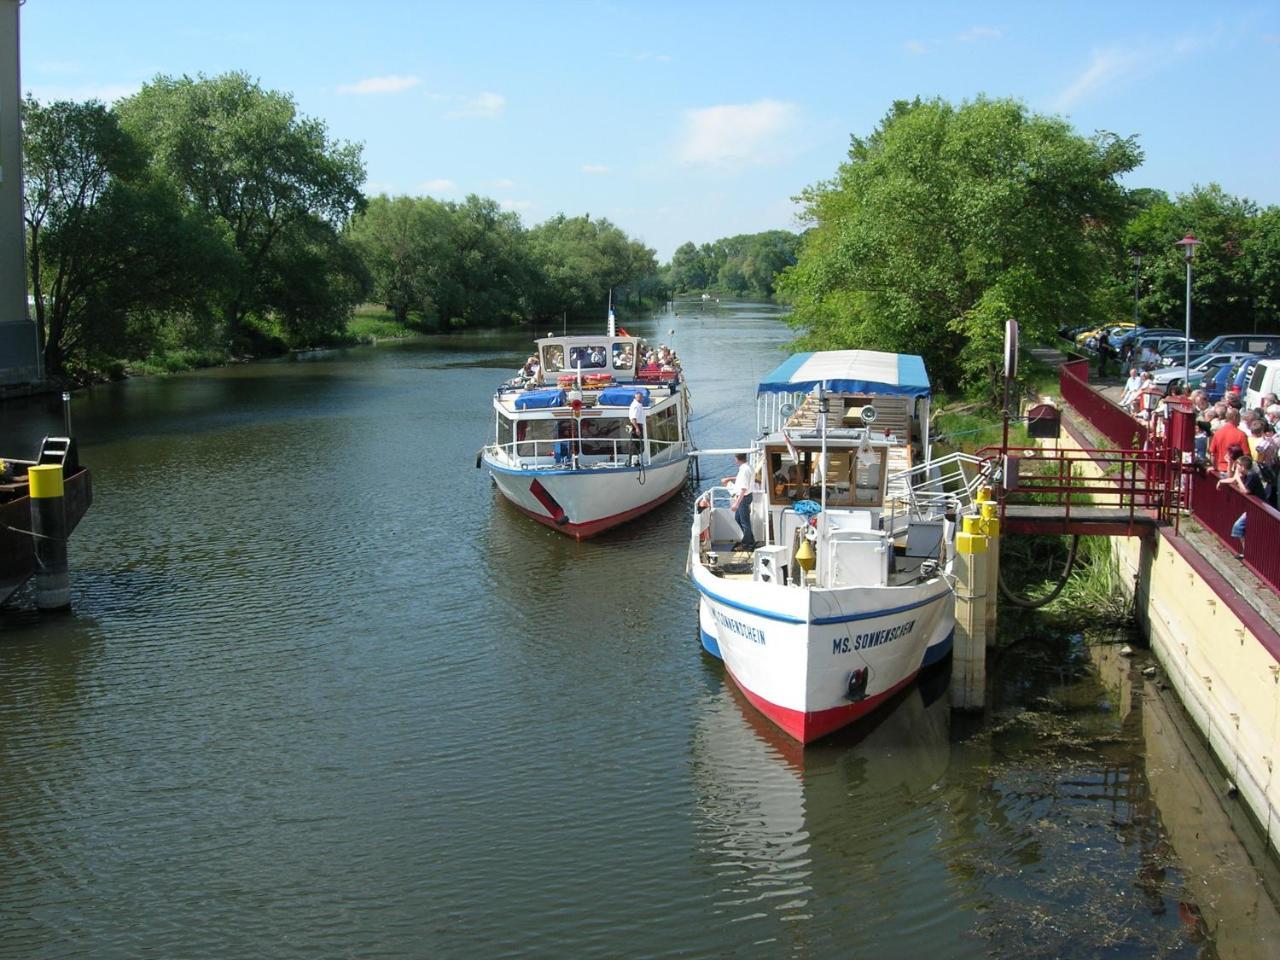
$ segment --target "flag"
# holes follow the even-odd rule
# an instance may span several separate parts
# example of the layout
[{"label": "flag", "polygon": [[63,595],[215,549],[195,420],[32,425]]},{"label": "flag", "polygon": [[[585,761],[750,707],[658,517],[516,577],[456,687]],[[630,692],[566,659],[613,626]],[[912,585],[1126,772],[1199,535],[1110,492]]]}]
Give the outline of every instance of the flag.
[{"label": "flag", "polygon": [[785,428],[782,431],[783,437],[793,462],[800,463],[800,457],[797,449]]},{"label": "flag", "polygon": [[618,326],[618,335],[626,337],[631,335],[623,328]]}]

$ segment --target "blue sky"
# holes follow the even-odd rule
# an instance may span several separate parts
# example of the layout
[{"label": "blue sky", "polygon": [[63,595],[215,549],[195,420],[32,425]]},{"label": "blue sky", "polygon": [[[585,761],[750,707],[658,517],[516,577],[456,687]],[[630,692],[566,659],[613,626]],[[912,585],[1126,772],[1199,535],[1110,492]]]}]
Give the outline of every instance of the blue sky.
[{"label": "blue sky", "polygon": [[1084,135],[1100,130],[1138,136],[1147,160],[1126,182],[1178,193],[1209,181],[1264,205],[1280,203],[1280,3],[1076,3],[646,2],[344,2],[141,0],[28,0],[22,10],[22,87],[41,99],[127,96],[152,76],[246,71],[267,87],[292,93],[303,113],[325,120],[333,137],[363,143],[370,192],[421,194],[456,200],[472,192],[495,198],[531,225],[559,212],[607,217],[667,258],[680,243],[775,228],[799,229],[792,196],[836,172],[852,134],[870,134],[895,99],[940,96],[955,102],[981,95],[1018,98],[1037,112],[1063,115]]}]

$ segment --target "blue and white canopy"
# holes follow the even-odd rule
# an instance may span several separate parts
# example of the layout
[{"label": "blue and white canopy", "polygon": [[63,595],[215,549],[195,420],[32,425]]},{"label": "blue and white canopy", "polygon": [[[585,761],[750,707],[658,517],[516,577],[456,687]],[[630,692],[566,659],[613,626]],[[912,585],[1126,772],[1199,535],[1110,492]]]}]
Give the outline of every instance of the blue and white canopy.
[{"label": "blue and white canopy", "polygon": [[821,383],[824,390],[832,392],[894,394],[928,398],[931,392],[929,381],[923,360],[920,356],[861,350],[796,353],[762,379],[758,386],[758,394],[809,392]]}]

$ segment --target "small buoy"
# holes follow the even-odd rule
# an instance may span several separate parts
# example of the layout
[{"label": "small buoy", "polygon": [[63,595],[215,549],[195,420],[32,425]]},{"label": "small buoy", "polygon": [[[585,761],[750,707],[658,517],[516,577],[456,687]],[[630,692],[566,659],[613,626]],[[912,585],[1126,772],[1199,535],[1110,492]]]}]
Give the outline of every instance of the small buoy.
[{"label": "small buoy", "polygon": [[1124,657],[1131,657],[1133,654],[1133,649],[1127,644],[1120,647],[1119,654]]},{"label": "small buoy", "polygon": [[812,571],[815,566],[816,557],[812,544],[809,539],[805,536],[796,551],[795,558],[797,563],[806,573]]}]

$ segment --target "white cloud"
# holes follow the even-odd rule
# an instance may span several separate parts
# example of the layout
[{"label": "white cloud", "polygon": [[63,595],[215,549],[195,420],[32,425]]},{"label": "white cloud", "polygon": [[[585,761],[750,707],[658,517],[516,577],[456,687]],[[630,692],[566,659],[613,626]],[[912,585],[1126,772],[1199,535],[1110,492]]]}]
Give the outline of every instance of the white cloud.
[{"label": "white cloud", "polygon": [[1131,83],[1177,67],[1180,62],[1218,41],[1221,31],[1212,31],[1205,34],[1176,36],[1127,48],[1113,47],[1093,51],[1091,60],[1084,70],[1051,100],[1052,108],[1058,111],[1066,111],[1079,102],[1125,82]]},{"label": "white cloud", "polygon": [[682,137],[677,149],[677,157],[686,164],[731,165],[741,163],[771,164],[784,160],[796,151],[789,137],[798,125],[798,108],[794,104],[765,98],[752,104],[724,105],[685,111]]},{"label": "white cloud", "polygon": [[531,200],[504,200],[500,202],[501,209],[517,212],[527,211],[533,209],[535,205]]},{"label": "white cloud", "polygon": [[609,166],[598,164],[583,164],[580,169],[582,173],[590,175],[601,175],[609,173]]},{"label": "white cloud", "polygon": [[973,26],[955,35],[940,39],[911,39],[904,42],[903,46],[910,53],[919,55],[940,48],[957,44],[969,44],[984,40],[995,40],[1003,37],[1003,31],[998,28],[983,26]]},{"label": "white cloud", "polygon": [[506,103],[506,97],[500,94],[491,92],[484,92],[472,97],[462,98],[460,107],[447,115],[453,118],[470,117],[491,118],[499,116],[503,113]]},{"label": "white cloud", "polygon": [[338,85],[337,89],[338,93],[361,95],[399,93],[419,85],[422,81],[419,77],[411,75],[390,75],[377,77],[368,77],[351,84]]},{"label": "white cloud", "polygon": [[458,190],[458,186],[454,181],[444,178],[437,178],[420,183],[417,188],[419,192],[434,195],[454,193]]},{"label": "white cloud", "polygon": [[996,28],[981,26],[973,26],[956,36],[955,41],[962,43],[971,43],[979,40],[990,39],[999,39],[1002,35],[1002,31]]},{"label": "white cloud", "polygon": [[1079,101],[1113,84],[1118,80],[1136,69],[1142,59],[1138,52],[1116,49],[1094,51],[1091,62],[1053,101],[1054,109],[1061,111],[1068,110]]}]

